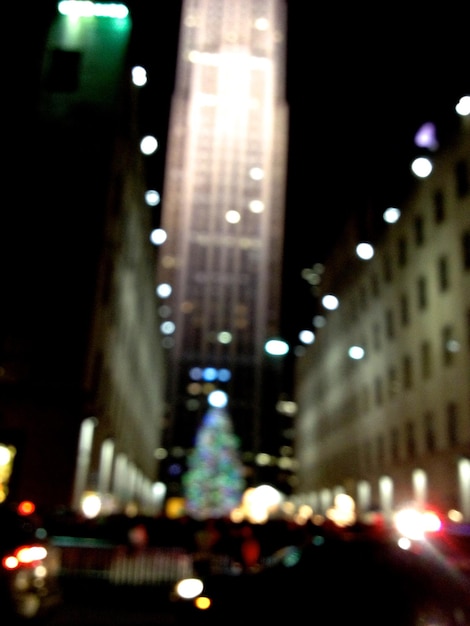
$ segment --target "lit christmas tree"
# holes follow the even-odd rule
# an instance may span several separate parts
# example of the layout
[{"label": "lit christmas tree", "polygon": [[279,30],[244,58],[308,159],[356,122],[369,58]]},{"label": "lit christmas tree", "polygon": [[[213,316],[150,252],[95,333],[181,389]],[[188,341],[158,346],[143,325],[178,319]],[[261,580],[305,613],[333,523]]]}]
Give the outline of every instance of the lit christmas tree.
[{"label": "lit christmas tree", "polygon": [[230,417],[224,409],[216,408],[210,408],[204,416],[201,424],[196,434],[195,446],[188,459],[188,470],[183,477],[183,485],[185,492],[186,510],[189,515],[198,519],[218,518],[227,516],[232,510],[240,504],[244,489],[243,468],[238,456],[238,440],[233,431]]}]

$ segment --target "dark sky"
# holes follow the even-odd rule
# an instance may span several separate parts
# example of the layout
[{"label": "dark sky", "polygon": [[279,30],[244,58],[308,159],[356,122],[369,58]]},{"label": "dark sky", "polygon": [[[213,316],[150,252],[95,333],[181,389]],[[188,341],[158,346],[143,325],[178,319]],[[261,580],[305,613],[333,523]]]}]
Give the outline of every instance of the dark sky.
[{"label": "dark sky", "polygon": [[440,4],[433,7],[428,2],[422,12],[398,8],[393,4],[368,5],[356,3],[321,5],[321,9],[312,11],[307,20],[304,1],[290,0],[288,6],[287,94],[290,110],[289,178],[286,213],[286,246],[285,299],[286,319],[291,320],[290,309],[298,310],[297,320],[309,322],[315,307],[308,284],[299,277],[301,269],[325,258],[346,216],[362,211],[367,207],[381,216],[387,205],[401,203],[413,182],[408,165],[418,151],[414,145],[414,135],[423,122],[432,121],[437,125],[438,138],[443,145],[458,120],[453,108],[461,94],[470,93],[466,29],[462,16]]},{"label": "dark sky", "polygon": [[[381,4],[375,13],[354,3],[346,4],[344,10],[333,4],[307,20],[298,0],[288,2],[289,12],[288,97],[291,109],[290,191],[288,210],[297,213],[291,206],[290,198],[295,199],[298,192],[307,213],[320,217],[332,216],[332,227],[348,211],[368,201],[381,210],[386,202],[398,201],[409,180],[409,160],[415,152],[413,138],[420,125],[427,121],[435,121],[444,132],[441,118],[448,113],[453,117],[453,106],[468,80],[465,35],[461,15],[448,16],[440,4],[438,12],[427,5],[425,13],[420,14]],[[321,235],[316,244],[322,255]],[[388,166],[383,172],[380,165],[382,160]]]}]

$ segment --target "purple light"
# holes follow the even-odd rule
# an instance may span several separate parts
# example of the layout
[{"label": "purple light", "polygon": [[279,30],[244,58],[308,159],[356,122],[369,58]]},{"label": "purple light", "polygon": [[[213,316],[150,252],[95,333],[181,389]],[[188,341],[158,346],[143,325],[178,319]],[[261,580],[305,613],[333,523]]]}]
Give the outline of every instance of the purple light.
[{"label": "purple light", "polygon": [[436,136],[436,129],[435,125],[431,122],[427,122],[420,127],[415,135],[414,139],[415,145],[422,148],[426,148],[430,150],[436,150],[439,144],[438,144]]}]

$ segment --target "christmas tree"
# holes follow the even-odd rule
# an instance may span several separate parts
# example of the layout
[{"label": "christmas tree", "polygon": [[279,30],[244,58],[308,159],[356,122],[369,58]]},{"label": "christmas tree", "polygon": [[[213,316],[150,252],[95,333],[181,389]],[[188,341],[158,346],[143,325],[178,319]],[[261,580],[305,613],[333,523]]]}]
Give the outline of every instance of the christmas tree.
[{"label": "christmas tree", "polygon": [[240,504],[244,488],[243,469],[238,453],[238,439],[234,433],[229,415],[224,409],[216,408],[210,408],[204,416],[195,438],[195,446],[188,459],[188,469],[183,478],[183,485],[185,492],[186,510],[189,515],[198,519],[219,518],[229,515],[232,510]]}]

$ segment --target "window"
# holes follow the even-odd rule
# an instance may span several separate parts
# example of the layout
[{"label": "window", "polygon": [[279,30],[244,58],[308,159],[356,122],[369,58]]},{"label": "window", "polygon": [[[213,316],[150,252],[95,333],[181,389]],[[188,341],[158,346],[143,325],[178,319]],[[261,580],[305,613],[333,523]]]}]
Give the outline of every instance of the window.
[{"label": "window", "polygon": [[384,438],[382,434],[377,435],[377,465],[379,469],[383,466],[385,458],[385,445]]},{"label": "window", "polygon": [[467,311],[466,317],[467,319],[467,345],[470,349],[470,309],[468,310]]},{"label": "window", "polygon": [[414,425],[411,421],[408,421],[405,426],[406,436],[406,445],[408,457],[411,459],[414,458],[416,450],[415,434],[415,430]]},{"label": "window", "polygon": [[414,226],[415,242],[417,246],[421,246],[424,242],[424,233],[423,220],[421,216],[416,216],[414,222]]},{"label": "window", "polygon": [[377,377],[374,382],[374,392],[375,404],[380,407],[383,403],[383,383],[381,378]]},{"label": "window", "polygon": [[456,192],[458,197],[462,197],[468,194],[469,188],[468,170],[466,161],[462,160],[457,163],[455,168],[456,180]]},{"label": "window", "polygon": [[405,389],[410,389],[413,383],[412,368],[412,360],[409,355],[405,355],[403,359],[403,385]]},{"label": "window", "polygon": [[370,470],[372,465],[371,462],[371,458],[370,445],[367,441],[364,445],[363,453],[364,457],[364,461],[365,471],[369,471]]},{"label": "window", "polygon": [[395,335],[395,330],[394,323],[393,312],[390,308],[386,312],[386,334],[389,339],[393,339]]},{"label": "window", "polygon": [[386,254],[384,254],[383,261],[383,267],[384,279],[387,283],[391,282],[392,278],[392,266],[390,257]]},{"label": "window", "polygon": [[438,259],[438,279],[439,287],[440,291],[446,291],[449,286],[449,274],[447,257],[443,256]]},{"label": "window", "polygon": [[428,452],[434,452],[436,448],[436,444],[433,420],[433,415],[431,412],[427,412],[424,417],[425,442],[426,448]]},{"label": "window", "polygon": [[434,218],[437,225],[443,222],[445,217],[445,212],[444,197],[442,191],[437,191],[434,195]]},{"label": "window", "polygon": [[403,237],[398,240],[398,263],[400,267],[404,267],[406,265],[407,261],[407,244],[406,239]]},{"label": "window", "polygon": [[399,434],[398,429],[397,427],[393,427],[391,431],[391,452],[392,460],[396,463],[399,459]]},{"label": "window", "polygon": [[463,262],[463,266],[465,270],[470,269],[470,232],[466,231],[462,236],[462,242]]},{"label": "window", "polygon": [[446,325],[442,330],[441,335],[441,344],[443,363],[447,366],[451,365],[454,361],[454,357],[456,350],[458,347],[453,336],[453,330],[450,325]]},{"label": "window", "polygon": [[375,298],[379,297],[380,293],[379,280],[378,274],[374,272],[371,277],[371,288],[372,294]]},{"label": "window", "polygon": [[447,407],[447,426],[448,442],[450,447],[455,447],[458,443],[458,422],[457,407],[455,403],[449,403]]},{"label": "window", "polygon": [[408,298],[406,294],[402,294],[400,298],[400,320],[402,326],[407,326],[410,320],[409,313],[409,302]]},{"label": "window", "polygon": [[[374,323],[373,328],[373,342],[374,350],[378,352],[381,348],[381,342],[380,327],[378,323]],[[470,342],[470,311],[469,313],[469,344]]]},{"label": "window", "polygon": [[357,321],[359,317],[358,307],[358,303],[356,299],[354,297],[350,299],[349,308],[349,313],[347,317],[347,319],[349,322],[353,321]]},{"label": "window", "polygon": [[362,388],[361,399],[362,410],[365,414],[369,411],[370,407],[370,398],[369,389],[366,385]]},{"label": "window", "polygon": [[389,395],[390,399],[399,392],[399,384],[397,372],[395,366],[391,366],[388,373]]},{"label": "window", "polygon": [[365,285],[361,285],[359,289],[359,296],[360,306],[362,310],[366,309],[367,307],[368,302],[367,293]]},{"label": "window", "polygon": [[425,277],[422,276],[418,278],[417,290],[418,300],[418,308],[423,311],[427,305],[427,285]]},{"label": "window", "polygon": [[423,341],[421,345],[421,370],[423,379],[430,379],[432,372],[431,351],[431,347],[429,341]]}]

